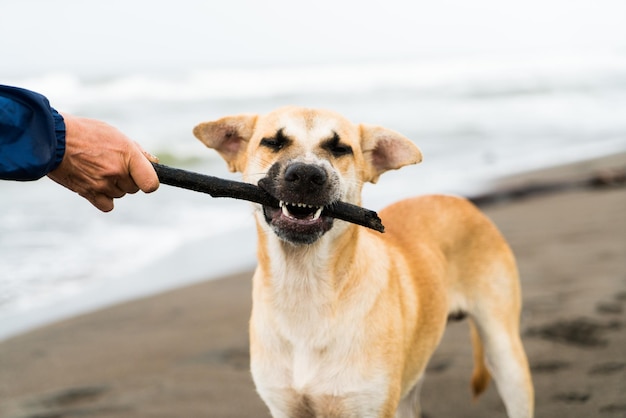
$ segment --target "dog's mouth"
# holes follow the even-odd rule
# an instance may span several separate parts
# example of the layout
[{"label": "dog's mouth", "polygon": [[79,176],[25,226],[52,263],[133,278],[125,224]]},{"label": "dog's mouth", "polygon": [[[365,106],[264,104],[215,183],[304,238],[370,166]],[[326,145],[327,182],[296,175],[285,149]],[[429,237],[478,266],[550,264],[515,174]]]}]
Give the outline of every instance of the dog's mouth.
[{"label": "dog's mouth", "polygon": [[279,204],[281,211],[284,216],[293,220],[300,221],[306,221],[313,222],[317,221],[320,217],[323,211],[323,207],[319,207],[302,203],[288,203],[280,200]]},{"label": "dog's mouth", "polygon": [[265,220],[279,238],[293,244],[312,244],[333,227],[333,217],[325,216],[324,209],[339,197],[334,196],[332,187],[327,174],[323,169],[316,165],[294,162],[285,166],[284,171],[281,164],[276,163],[271,167],[266,176],[258,181],[258,185],[277,200],[278,206],[263,206],[263,212]]},{"label": "dog's mouth", "polygon": [[280,238],[295,244],[311,244],[321,237],[324,233],[331,229],[333,222],[333,218],[324,215],[324,206],[318,206],[300,202],[294,203],[284,201],[280,201],[278,208],[267,206],[263,206],[263,211],[266,221]]}]

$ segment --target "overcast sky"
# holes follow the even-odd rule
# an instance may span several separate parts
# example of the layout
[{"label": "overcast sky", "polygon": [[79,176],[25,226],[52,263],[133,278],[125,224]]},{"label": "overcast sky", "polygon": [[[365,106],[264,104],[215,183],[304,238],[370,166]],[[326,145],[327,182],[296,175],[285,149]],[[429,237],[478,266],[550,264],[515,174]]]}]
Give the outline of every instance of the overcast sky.
[{"label": "overcast sky", "polygon": [[115,0],[99,1],[77,0],[0,0],[0,76],[51,71],[78,71],[97,68],[104,71],[152,70],[239,64],[288,64],[341,62],[365,59],[377,59],[475,53],[495,53],[540,50],[613,48],[626,46],[626,0],[441,0],[419,1],[320,0],[312,2],[289,0],[178,0],[174,1],[142,0]]}]

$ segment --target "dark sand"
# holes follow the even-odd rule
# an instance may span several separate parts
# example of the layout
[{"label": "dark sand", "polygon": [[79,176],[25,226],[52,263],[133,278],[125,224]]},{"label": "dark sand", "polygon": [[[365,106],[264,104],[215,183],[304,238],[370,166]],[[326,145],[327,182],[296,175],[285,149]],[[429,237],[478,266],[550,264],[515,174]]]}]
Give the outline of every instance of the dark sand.
[{"label": "dark sand", "polygon": [[[250,272],[130,302],[54,324],[0,343],[0,418],[138,417],[269,417],[255,391],[248,371],[247,324],[250,308]],[[486,207],[485,211],[504,232],[518,258],[524,295],[523,336],[536,387],[536,417],[626,417],[626,187],[610,187],[601,189],[567,191],[509,201]],[[477,402],[472,402],[469,385],[472,364],[467,322],[452,323],[428,369],[422,397],[425,417],[498,417],[506,415],[493,384]],[[607,162],[591,166],[577,165],[510,180],[508,184],[584,174],[585,170],[607,166]]]}]

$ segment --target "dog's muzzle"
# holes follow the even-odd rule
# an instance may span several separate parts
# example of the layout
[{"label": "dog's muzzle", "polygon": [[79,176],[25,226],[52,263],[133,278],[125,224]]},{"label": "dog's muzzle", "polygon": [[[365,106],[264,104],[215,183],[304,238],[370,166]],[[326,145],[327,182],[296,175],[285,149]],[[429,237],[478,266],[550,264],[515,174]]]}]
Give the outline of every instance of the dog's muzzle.
[{"label": "dog's muzzle", "polygon": [[280,201],[279,208],[264,206],[263,211],[266,221],[272,228],[279,238],[294,244],[312,244],[331,228],[333,223],[333,218],[324,216],[324,208],[337,200],[333,182],[324,168],[317,165],[300,162],[293,162],[286,165],[284,170],[279,163],[274,164],[269,171],[267,176],[260,180],[258,185]]}]

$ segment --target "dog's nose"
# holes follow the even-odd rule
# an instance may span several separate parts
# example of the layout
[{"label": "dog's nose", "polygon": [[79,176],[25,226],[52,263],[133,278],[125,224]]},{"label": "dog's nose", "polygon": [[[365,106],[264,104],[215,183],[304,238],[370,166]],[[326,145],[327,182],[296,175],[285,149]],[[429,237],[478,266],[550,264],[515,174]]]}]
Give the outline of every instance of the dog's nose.
[{"label": "dog's nose", "polygon": [[287,167],[284,177],[286,181],[303,186],[312,185],[322,186],[328,181],[328,174],[320,167],[315,165],[302,163],[293,163]]}]

